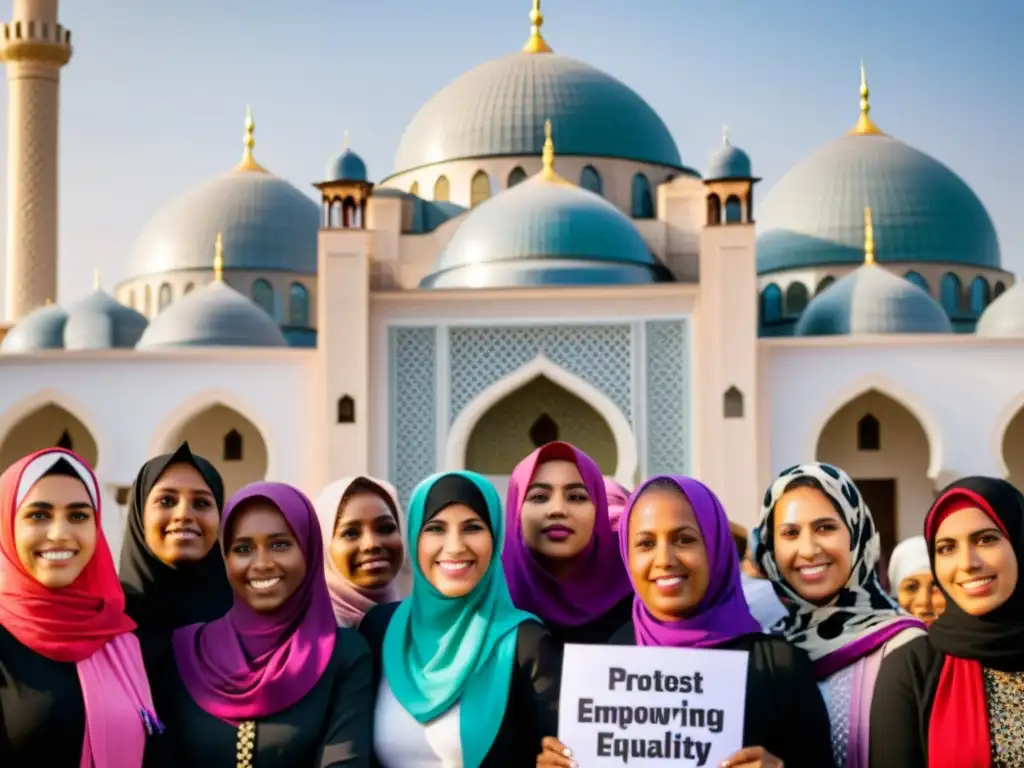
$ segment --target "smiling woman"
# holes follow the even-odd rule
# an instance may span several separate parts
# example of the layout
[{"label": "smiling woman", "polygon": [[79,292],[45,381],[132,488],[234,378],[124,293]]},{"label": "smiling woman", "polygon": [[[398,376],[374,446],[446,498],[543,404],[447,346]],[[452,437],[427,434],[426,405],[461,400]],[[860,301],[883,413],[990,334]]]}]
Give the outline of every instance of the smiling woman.
[{"label": "smiling woman", "polygon": [[167,728],[177,748],[173,764],[273,768],[312,765],[327,767],[369,766],[370,711],[372,707],[371,660],[365,643],[354,630],[336,627],[322,567],[323,547],[318,522],[311,503],[302,493],[288,485],[263,482],[244,487],[225,505],[222,540],[229,582],[234,592],[234,603],[227,615],[211,622],[184,627],[174,632],[172,663],[155,665],[154,690],[166,714]]},{"label": "smiling woman", "polygon": [[124,600],[100,522],[100,495],[96,478],[79,456],[65,449],[45,449],[16,462],[0,476],[0,765],[29,765],[45,754],[47,764],[140,768],[148,739],[162,729],[155,714],[138,641],[133,636],[134,623],[124,613]]}]

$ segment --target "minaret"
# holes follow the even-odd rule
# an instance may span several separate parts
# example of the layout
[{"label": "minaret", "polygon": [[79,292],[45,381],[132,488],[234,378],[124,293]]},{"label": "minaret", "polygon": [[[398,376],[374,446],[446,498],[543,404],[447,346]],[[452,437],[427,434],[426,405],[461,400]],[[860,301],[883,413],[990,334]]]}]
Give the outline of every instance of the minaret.
[{"label": "minaret", "polygon": [[13,0],[13,20],[3,25],[3,38],[0,42],[0,58],[7,66],[8,92],[8,187],[6,301],[6,318],[13,323],[57,294],[59,85],[61,68],[72,58],[71,33],[58,23],[58,0]]}]

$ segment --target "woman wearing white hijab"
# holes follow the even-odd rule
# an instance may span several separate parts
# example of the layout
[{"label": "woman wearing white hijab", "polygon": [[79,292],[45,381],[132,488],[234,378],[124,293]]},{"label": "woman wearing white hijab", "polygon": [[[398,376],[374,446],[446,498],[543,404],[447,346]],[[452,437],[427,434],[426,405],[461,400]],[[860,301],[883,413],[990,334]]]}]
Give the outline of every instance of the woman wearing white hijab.
[{"label": "woman wearing white hijab", "polygon": [[890,560],[888,570],[890,589],[902,608],[930,626],[945,611],[945,598],[937,586],[930,565],[927,544],[924,536],[918,535],[905,539],[893,550]]}]

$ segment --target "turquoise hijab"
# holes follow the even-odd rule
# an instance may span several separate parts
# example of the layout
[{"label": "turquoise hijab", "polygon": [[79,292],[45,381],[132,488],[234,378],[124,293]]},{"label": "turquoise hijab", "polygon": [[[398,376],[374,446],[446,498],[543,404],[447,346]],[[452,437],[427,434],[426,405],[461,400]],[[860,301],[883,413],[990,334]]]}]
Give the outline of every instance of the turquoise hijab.
[{"label": "turquoise hijab", "polygon": [[[386,632],[383,645],[383,667],[388,683],[398,701],[419,723],[426,723],[447,712],[455,703],[460,703],[460,735],[465,768],[478,768],[492,746],[505,713],[516,651],[518,625],[537,618],[514,607],[502,569],[500,548],[504,538],[504,517],[498,492],[486,478],[471,471],[458,471],[433,475],[420,483],[412,493],[408,509],[407,543],[413,568],[412,594],[399,605]],[[470,594],[457,598],[444,597],[425,577],[416,558],[420,533],[429,516],[456,502],[476,510],[491,531],[496,547],[486,573]]]}]

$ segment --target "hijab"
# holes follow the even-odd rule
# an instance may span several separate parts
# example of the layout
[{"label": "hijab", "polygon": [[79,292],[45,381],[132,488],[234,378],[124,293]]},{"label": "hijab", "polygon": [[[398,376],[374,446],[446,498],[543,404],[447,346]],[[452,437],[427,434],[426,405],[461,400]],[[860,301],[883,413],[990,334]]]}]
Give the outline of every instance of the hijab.
[{"label": "hijab", "polygon": [[256,482],[243,487],[229,499],[223,515],[221,547],[227,553],[231,516],[254,499],[269,502],[281,512],[305,556],[306,570],[303,580],[291,597],[273,615],[254,612],[237,594],[227,615],[208,623],[186,626],[174,632],[173,645],[181,679],[195,702],[206,712],[233,725],[246,720],[260,719],[285,710],[303,699],[319,680],[332,656],[337,630],[323,569],[323,547],[316,514],[308,498],[290,485],[273,482]]},{"label": "hijab", "polygon": [[[405,709],[422,725],[448,711],[456,702],[460,704],[460,735],[465,768],[478,768],[491,747],[505,715],[517,645],[519,625],[537,618],[516,608],[510,596],[499,557],[504,524],[498,492],[486,478],[474,472],[460,471],[433,475],[420,483],[412,493],[408,512],[407,549],[413,564],[412,594],[399,605],[387,629],[383,644],[383,670],[392,692]],[[447,507],[460,503],[476,511],[493,535],[494,553],[484,576],[467,595],[456,598],[445,597],[429,581],[417,562],[418,540],[424,525]]]},{"label": "hijab", "polygon": [[632,617],[636,644],[640,646],[662,646],[692,648],[713,648],[742,635],[761,632],[761,626],[751,614],[742,590],[738,558],[727,515],[715,494],[706,486],[693,478],[671,475],[658,475],[644,482],[628,499],[619,529],[619,547],[621,559],[628,572],[630,545],[629,522],[639,498],[647,489],[670,486],[688,501],[693,509],[706,547],[709,572],[707,589],[691,616],[671,622],[659,621],[652,616],[639,596],[634,596]]},{"label": "hijab", "polygon": [[903,580],[914,573],[929,572],[931,569],[926,541],[923,536],[917,535],[903,540],[894,548],[889,560],[888,573],[890,589],[893,594],[897,593]]},{"label": "hijab", "polygon": [[[100,489],[94,473],[78,455],[62,448],[40,450],[15,462],[0,477],[0,624],[18,641],[36,653],[55,661],[75,664],[82,692],[86,719],[81,766],[85,768],[139,768],[142,764],[147,733],[164,730],[155,714],[139,643],[132,633],[136,624],[124,613],[124,598],[102,526]],[[14,533],[16,512],[35,484],[52,473],[70,476],[82,482],[95,511],[96,543],[92,557],[72,584],[55,590],[43,586],[24,567],[17,554]]]},{"label": "hijab", "polygon": [[[604,479],[597,465],[589,456],[570,444],[555,441],[540,447],[520,462],[513,471],[507,490],[505,545],[502,559],[510,593],[516,606],[540,617],[543,621],[562,626],[577,627],[599,619],[631,593],[629,578],[617,553],[617,545],[610,521]],[[595,520],[591,541],[577,557],[578,565],[570,577],[556,578],[540,564],[523,539],[521,512],[528,490],[539,465],[552,460],[570,461],[576,465],[595,508]]]},{"label": "hijab", "polygon": [[613,531],[617,531],[624,507],[631,493],[621,484],[613,478],[607,476],[603,478],[608,505],[609,515],[609,520]]},{"label": "hijab", "polygon": [[218,547],[214,546],[201,561],[167,565],[152,552],[145,540],[144,512],[148,497],[165,472],[174,465],[190,465],[202,476],[214,498],[219,513],[224,508],[224,487],[220,474],[208,460],[192,453],[187,442],[183,442],[174,453],[161,455],[147,461],[140,469],[131,487],[127,517],[127,535],[121,550],[119,575],[126,599],[126,612],[145,631],[169,631],[194,623],[209,621],[224,615],[232,605],[232,593],[226,577],[223,557]]},{"label": "hijab", "polygon": [[[900,632],[909,628],[926,629],[922,622],[903,613],[895,599],[886,593],[878,579],[877,566],[880,556],[880,539],[867,505],[852,479],[843,470],[828,464],[815,462],[795,466],[783,471],[766,491],[756,538],[756,557],[780,597],[790,602],[790,613],[771,629],[808,653],[818,678],[823,679],[874,651]],[[781,575],[774,551],[774,509],[779,500],[799,477],[809,479],[830,499],[850,533],[851,574],[847,582],[827,605],[821,606],[805,600]]]},{"label": "hijab", "polygon": [[359,587],[353,584],[340,573],[331,555],[330,550],[342,504],[352,496],[348,491],[373,493],[384,500],[400,529],[404,528],[399,511],[400,507],[396,489],[388,482],[364,476],[345,477],[327,486],[316,500],[315,505],[323,540],[325,573],[336,620],[339,626],[357,627],[366,613],[377,604],[399,601],[400,597],[398,582],[405,569],[405,563],[390,584],[374,589]]},{"label": "hijab", "polygon": [[[1024,671],[1024,591],[1019,573],[1015,590],[1006,602],[988,614],[973,617],[961,609],[935,577],[947,600],[946,611],[932,624],[929,636],[932,646],[945,655],[931,712],[928,733],[929,766],[967,765],[988,768],[992,763],[983,667],[1010,672]],[[1006,480],[975,476],[956,481],[941,493],[926,517],[925,532],[933,575],[937,530],[943,519],[954,512],[971,507],[981,509],[1008,540],[1017,559],[1019,572],[1024,559],[1024,495]]]}]

